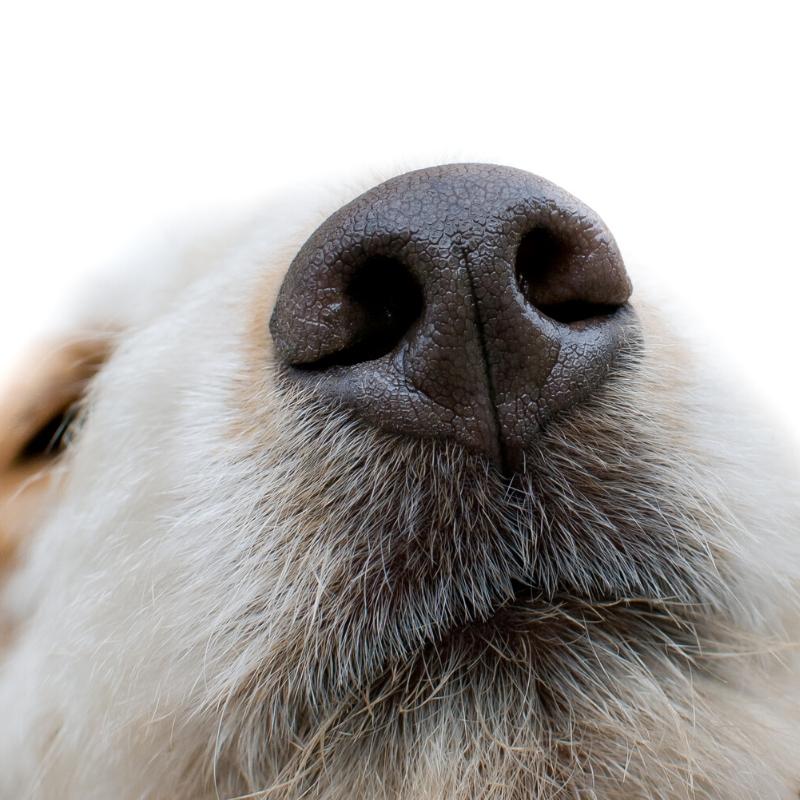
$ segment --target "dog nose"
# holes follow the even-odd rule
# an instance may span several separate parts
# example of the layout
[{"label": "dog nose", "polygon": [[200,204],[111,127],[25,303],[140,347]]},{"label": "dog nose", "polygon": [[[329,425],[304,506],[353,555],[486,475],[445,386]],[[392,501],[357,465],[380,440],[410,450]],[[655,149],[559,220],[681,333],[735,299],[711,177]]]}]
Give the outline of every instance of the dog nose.
[{"label": "dog nose", "polygon": [[368,191],[329,217],[300,249],[283,280],[270,325],[277,356],[286,366],[285,379],[311,383],[320,395],[383,430],[410,436],[450,439],[490,459],[505,470],[524,470],[525,455],[548,420],[585,399],[603,380],[621,348],[632,316],[626,304],[632,288],[614,238],[596,214],[567,192],[533,174],[497,165],[455,164],[406,173]]}]

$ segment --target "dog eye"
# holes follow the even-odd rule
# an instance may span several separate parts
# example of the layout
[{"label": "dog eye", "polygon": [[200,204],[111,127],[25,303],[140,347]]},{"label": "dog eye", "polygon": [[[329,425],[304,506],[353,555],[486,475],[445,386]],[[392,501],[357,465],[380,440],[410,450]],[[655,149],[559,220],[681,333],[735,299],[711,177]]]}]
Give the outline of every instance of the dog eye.
[{"label": "dog eye", "polygon": [[54,458],[66,448],[70,437],[70,431],[76,415],[76,408],[73,404],[63,408],[48,418],[27,440],[20,449],[16,458],[17,463],[26,463],[38,460]]}]

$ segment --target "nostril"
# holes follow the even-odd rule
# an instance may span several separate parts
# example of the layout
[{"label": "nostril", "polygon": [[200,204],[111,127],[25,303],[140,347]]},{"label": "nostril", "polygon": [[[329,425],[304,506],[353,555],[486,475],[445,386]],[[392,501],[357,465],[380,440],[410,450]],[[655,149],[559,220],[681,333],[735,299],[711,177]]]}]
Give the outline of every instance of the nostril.
[{"label": "nostril", "polygon": [[523,236],[518,247],[515,266],[517,281],[521,292],[528,302],[540,312],[559,323],[574,325],[596,317],[605,316],[615,311],[620,306],[616,304],[600,303],[581,295],[577,273],[583,269],[583,258],[577,247],[561,237],[554,231],[545,227],[536,227]]},{"label": "nostril", "polygon": [[423,306],[423,297],[421,287],[405,265],[396,259],[382,256],[372,256],[357,267],[344,290],[344,301],[353,331],[351,339],[347,346],[314,362],[293,365],[304,370],[319,370],[337,366],[349,366],[378,359],[394,350],[421,314]]}]

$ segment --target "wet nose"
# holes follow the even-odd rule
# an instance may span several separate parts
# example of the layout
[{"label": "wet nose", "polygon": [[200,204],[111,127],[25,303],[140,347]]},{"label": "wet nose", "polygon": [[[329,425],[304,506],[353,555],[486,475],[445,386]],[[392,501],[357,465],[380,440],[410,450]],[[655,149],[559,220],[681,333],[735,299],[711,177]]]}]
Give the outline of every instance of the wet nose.
[{"label": "wet nose", "polygon": [[512,168],[480,164],[455,164],[406,173],[368,191],[330,216],[302,247],[289,268],[277,300],[270,327],[278,359],[287,366],[285,379],[309,382],[324,399],[345,407],[368,423],[396,434],[452,440],[492,460],[504,470],[524,470],[525,454],[547,421],[585,399],[601,384],[622,347],[632,316],[626,303],[632,289],[614,238],[597,215],[573,196],[542,178]]}]

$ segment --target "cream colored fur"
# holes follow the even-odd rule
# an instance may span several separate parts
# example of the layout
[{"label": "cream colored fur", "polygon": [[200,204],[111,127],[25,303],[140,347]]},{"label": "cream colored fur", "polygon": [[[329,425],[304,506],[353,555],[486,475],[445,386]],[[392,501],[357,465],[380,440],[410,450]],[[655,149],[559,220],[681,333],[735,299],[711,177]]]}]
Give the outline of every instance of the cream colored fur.
[{"label": "cream colored fur", "polygon": [[[311,230],[339,204],[313,196],[275,204],[246,223],[134,264],[116,286],[94,295],[78,316],[85,330],[114,328],[116,351],[94,382],[81,431],[61,466],[63,487],[4,594],[2,613],[13,621],[14,635],[0,662],[0,797],[97,800],[240,798],[487,798],[710,799],[796,798],[800,789],[800,496],[791,463],[756,411],[676,331],[654,297],[634,297],[644,330],[642,350],[621,366],[595,398],[548,429],[530,460],[531,474],[511,489],[479,461],[447,444],[397,440],[362,426],[304,394],[279,388],[267,327],[271,306],[289,261]],[[523,607],[510,605],[512,579],[535,574],[538,593]]]}]

